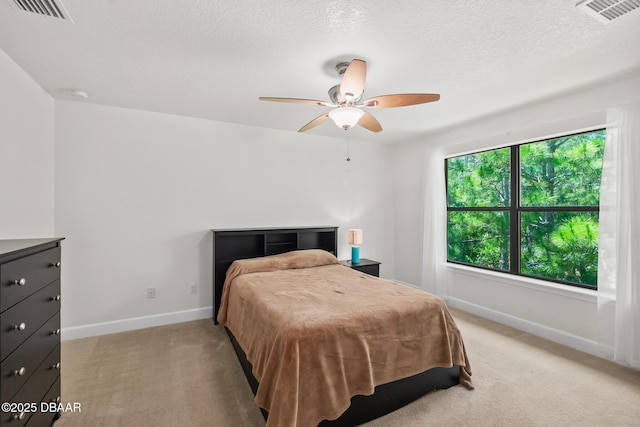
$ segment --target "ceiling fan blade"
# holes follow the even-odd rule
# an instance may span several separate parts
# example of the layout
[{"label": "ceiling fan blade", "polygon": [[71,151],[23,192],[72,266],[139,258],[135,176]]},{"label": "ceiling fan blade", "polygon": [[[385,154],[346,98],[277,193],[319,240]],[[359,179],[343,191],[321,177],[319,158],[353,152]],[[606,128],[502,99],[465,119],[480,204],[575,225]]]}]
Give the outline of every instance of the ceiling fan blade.
[{"label": "ceiling fan blade", "polygon": [[322,123],[328,119],[329,115],[328,114],[324,114],[314,119],[308,123],[298,130],[298,132],[304,132]]},{"label": "ceiling fan blade", "polygon": [[354,59],[347,68],[342,78],[340,86],[340,91],[343,96],[350,96],[354,99],[359,98],[363,92],[366,78],[366,62],[362,60]]},{"label": "ceiling fan blade", "polygon": [[276,102],[293,103],[301,104],[316,105],[331,107],[335,107],[336,106],[328,102],[317,100],[304,99],[290,98],[264,97],[260,97],[259,100]]},{"label": "ceiling fan blade", "polygon": [[413,105],[437,101],[441,98],[439,94],[419,94],[401,94],[385,95],[379,96],[365,100],[362,105],[366,107],[375,108],[389,108]]},{"label": "ceiling fan blade", "polygon": [[382,127],[376,118],[365,110],[363,115],[358,122],[359,125],[373,132],[377,133],[382,131]]}]

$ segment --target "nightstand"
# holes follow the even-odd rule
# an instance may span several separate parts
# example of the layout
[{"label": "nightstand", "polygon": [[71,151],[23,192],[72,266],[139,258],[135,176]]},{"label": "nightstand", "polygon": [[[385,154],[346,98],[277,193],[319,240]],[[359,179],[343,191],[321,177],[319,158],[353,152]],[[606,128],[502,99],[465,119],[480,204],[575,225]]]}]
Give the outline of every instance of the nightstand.
[{"label": "nightstand", "polygon": [[359,263],[353,264],[350,260],[346,260],[340,261],[342,265],[359,271],[374,276],[379,277],[379,267],[381,263],[377,261],[372,260],[363,258],[361,258]]}]

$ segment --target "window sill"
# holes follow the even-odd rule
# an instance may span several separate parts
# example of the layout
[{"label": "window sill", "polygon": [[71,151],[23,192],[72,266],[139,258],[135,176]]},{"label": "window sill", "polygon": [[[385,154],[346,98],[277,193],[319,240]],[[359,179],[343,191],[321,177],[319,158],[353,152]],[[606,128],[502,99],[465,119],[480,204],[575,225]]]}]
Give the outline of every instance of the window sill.
[{"label": "window sill", "polygon": [[568,285],[564,285],[553,282],[543,280],[486,270],[455,264],[445,263],[446,270],[449,272],[454,272],[478,278],[488,279],[540,292],[548,293],[593,303],[597,303],[597,291]]}]

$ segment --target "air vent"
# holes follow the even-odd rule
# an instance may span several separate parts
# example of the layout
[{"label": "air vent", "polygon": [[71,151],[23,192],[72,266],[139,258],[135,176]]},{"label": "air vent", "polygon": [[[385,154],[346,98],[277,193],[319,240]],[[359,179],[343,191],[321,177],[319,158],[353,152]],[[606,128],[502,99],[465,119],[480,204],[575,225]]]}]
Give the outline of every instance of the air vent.
[{"label": "air vent", "polygon": [[601,22],[607,24],[613,20],[622,16],[627,13],[639,8],[640,8],[640,0],[584,0],[577,3],[576,7]]},{"label": "air vent", "polygon": [[73,21],[68,13],[61,0],[9,0],[12,4],[20,10],[50,17],[62,19],[73,22]]}]

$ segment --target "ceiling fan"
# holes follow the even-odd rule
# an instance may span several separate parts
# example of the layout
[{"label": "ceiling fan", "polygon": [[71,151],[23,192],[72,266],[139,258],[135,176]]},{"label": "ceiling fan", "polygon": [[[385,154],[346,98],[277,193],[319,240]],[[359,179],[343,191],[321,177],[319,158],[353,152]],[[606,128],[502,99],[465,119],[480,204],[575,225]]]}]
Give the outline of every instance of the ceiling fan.
[{"label": "ceiling fan", "polygon": [[304,132],[324,122],[330,118],[340,127],[346,130],[358,124],[366,129],[376,133],[382,131],[382,127],[376,118],[362,108],[389,108],[421,104],[440,100],[440,95],[419,93],[382,95],[367,99],[362,102],[362,98],[366,76],[366,61],[354,58],[350,63],[343,62],[336,65],[336,69],[342,77],[340,84],[328,90],[330,102],[316,100],[292,98],[260,97],[259,100],[268,101],[293,103],[324,106],[334,108],[330,111],[314,119],[298,130],[298,132]]}]

